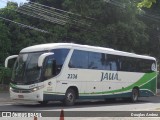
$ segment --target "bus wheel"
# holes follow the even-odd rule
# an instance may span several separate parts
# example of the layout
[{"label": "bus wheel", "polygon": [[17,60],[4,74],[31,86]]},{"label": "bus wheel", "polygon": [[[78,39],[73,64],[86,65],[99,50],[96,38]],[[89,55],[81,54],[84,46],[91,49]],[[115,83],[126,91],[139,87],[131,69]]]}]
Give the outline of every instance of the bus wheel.
[{"label": "bus wheel", "polygon": [[132,91],[131,101],[133,102],[137,102],[138,101],[139,93],[138,89],[134,88]]},{"label": "bus wheel", "polygon": [[74,105],[76,98],[76,94],[74,90],[72,89],[68,89],[66,92],[65,97],[63,102],[66,106],[70,106]]},{"label": "bus wheel", "polygon": [[47,101],[38,101],[38,103],[40,103],[41,105],[45,105],[49,102]]}]

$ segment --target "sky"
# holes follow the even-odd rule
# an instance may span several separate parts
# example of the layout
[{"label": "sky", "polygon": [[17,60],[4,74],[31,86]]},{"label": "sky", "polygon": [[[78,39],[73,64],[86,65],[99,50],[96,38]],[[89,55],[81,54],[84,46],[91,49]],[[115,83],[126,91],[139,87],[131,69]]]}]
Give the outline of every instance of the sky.
[{"label": "sky", "polygon": [[7,1],[16,2],[19,4],[22,3],[24,3],[28,0],[0,0],[0,8],[2,8],[6,6]]}]

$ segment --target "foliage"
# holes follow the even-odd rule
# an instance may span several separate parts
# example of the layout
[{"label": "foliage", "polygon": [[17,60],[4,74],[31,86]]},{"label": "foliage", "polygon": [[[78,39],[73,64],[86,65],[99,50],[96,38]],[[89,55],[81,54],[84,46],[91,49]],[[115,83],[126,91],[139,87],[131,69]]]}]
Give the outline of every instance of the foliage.
[{"label": "foliage", "polygon": [[[91,27],[88,31],[91,31],[86,33],[85,31],[78,31],[78,33],[75,33],[75,29],[74,31],[70,31],[72,37],[77,39],[76,43],[78,41],[84,44],[98,45],[101,46],[108,47],[121,50],[141,53],[145,53],[145,49],[141,49],[141,45],[145,45],[148,41],[148,37],[146,33],[145,32],[146,27],[145,24],[136,18],[137,12],[137,8],[133,1],[123,0],[119,0],[119,1],[123,6],[119,7],[111,5],[110,3],[104,2],[104,0],[90,0],[86,2],[85,0],[80,0],[82,1],[76,0],[66,0],[63,4],[64,8],[71,12],[78,13],[85,17],[85,16],[96,19],[92,21],[90,19]],[[131,46],[127,47],[128,43]]]},{"label": "foliage", "polygon": [[156,3],[156,0],[143,0],[142,2],[138,3],[138,7],[140,8],[144,7],[149,8],[151,7],[153,3]]},{"label": "foliage", "polygon": [[11,69],[2,67],[0,67],[0,84],[9,84],[10,80],[11,73]]},{"label": "foliage", "polygon": [[147,25],[146,32],[148,34],[149,38],[148,47],[146,51],[148,51],[149,54],[156,57],[158,61],[159,59],[160,61],[160,54],[159,56],[160,46],[160,20],[159,22],[160,14],[159,12],[160,8],[160,1],[157,1],[156,4],[153,4],[150,9],[143,8],[142,10],[144,11],[144,14],[141,15],[140,19]]},{"label": "foliage", "polygon": [[4,63],[4,59],[10,54],[8,53],[11,48],[11,42],[9,38],[9,28],[8,30],[7,25],[6,27],[4,23],[1,22],[3,21],[0,21],[0,29],[1,27],[0,31],[0,67],[2,64],[1,63]]}]

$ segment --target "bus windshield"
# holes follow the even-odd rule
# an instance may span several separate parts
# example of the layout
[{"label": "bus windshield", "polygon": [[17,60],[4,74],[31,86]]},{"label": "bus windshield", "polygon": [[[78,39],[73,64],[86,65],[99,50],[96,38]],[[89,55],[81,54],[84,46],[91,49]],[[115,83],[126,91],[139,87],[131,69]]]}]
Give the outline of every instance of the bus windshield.
[{"label": "bus windshield", "polygon": [[39,81],[40,77],[41,70],[40,69],[38,66],[38,60],[39,56],[44,52],[40,52],[36,53],[32,53],[20,54],[16,61],[14,65],[12,76],[12,81],[13,81],[20,84],[25,84],[33,82],[33,83]]},{"label": "bus windshield", "polygon": [[[44,69],[45,71],[48,61],[51,59],[45,59],[47,60],[43,63],[45,64],[42,68],[38,67],[38,60],[40,55],[44,53],[45,52],[35,52],[33,53],[23,53],[19,54],[19,55],[14,65],[12,76],[11,82],[15,83],[16,84],[31,84],[36,83],[40,81],[47,80],[48,78],[45,79],[41,73],[42,69]],[[54,49],[50,51],[54,53],[55,65],[55,69],[56,73],[50,77],[53,77],[57,75],[61,72],[61,69],[63,65],[69,51],[69,49]]]}]

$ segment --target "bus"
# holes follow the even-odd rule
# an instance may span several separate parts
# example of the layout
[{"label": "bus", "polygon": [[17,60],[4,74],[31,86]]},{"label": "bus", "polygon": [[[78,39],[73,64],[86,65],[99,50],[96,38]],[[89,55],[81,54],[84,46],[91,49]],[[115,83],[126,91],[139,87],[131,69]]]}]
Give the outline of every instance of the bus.
[{"label": "bus", "polygon": [[10,86],[10,97],[12,100],[29,101],[35,101],[41,104],[46,104],[50,101],[62,101],[65,105],[70,106],[75,104],[76,100],[81,99],[102,99],[106,100],[118,98],[125,98],[129,99],[133,102],[137,102],[139,97],[147,97],[156,95],[157,89],[156,90],[157,82],[157,63],[155,58],[153,57],[126,52],[116,50],[108,48],[85,45],[76,44],[72,43],[51,43],[45,44],[36,45],[25,48],[20,51],[19,55],[13,55],[6,58],[5,63],[6,68],[10,59],[16,58],[11,79]]}]

